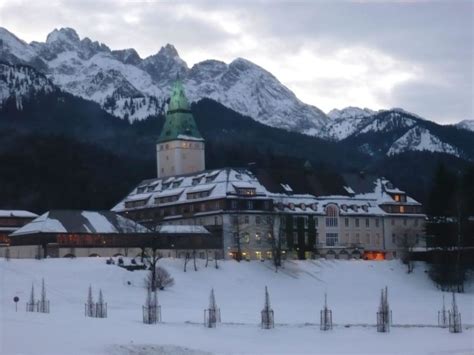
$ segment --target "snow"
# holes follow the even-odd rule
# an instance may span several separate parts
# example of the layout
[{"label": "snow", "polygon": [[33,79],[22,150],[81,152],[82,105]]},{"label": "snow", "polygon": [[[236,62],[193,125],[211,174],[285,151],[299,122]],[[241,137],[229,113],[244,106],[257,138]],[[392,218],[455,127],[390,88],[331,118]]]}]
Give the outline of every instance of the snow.
[{"label": "snow", "polygon": [[449,144],[441,141],[438,137],[430,133],[430,131],[425,128],[417,126],[408,131],[401,137],[392,144],[387,153],[388,156],[392,156],[407,151],[423,151],[447,153],[459,157],[459,153],[457,149]]},{"label": "snow", "polygon": [[31,218],[38,217],[38,215],[34,213],[28,211],[22,210],[0,210],[0,217],[12,217]]},{"label": "snow", "polygon": [[462,121],[461,121],[454,126],[458,126],[456,127],[464,129],[471,131],[474,131],[474,120],[464,120]]},{"label": "snow", "polygon": [[[425,264],[417,263],[413,274],[407,274],[403,265],[398,261],[384,261],[380,262],[329,260],[285,262],[285,268],[275,273],[269,262],[251,262],[219,261],[219,269],[204,266],[204,260],[198,260],[198,272],[189,267],[187,273],[183,273],[183,259],[160,259],[159,264],[165,267],[175,279],[175,285],[159,294],[164,324],[146,325],[141,322],[141,309],[146,297],[143,284],[146,271],[129,272],[114,265],[106,265],[104,258],[79,258],[75,259],[19,260],[0,260],[0,353],[5,354],[170,354],[335,354],[472,354],[474,350],[474,291],[472,282],[466,286],[466,293],[456,296],[462,316],[464,328],[461,334],[450,334],[447,329],[437,328],[437,312],[442,304],[442,294],[427,277]],[[44,276],[51,305],[51,314],[25,313],[24,302],[28,299],[32,281],[38,293]],[[389,303],[393,313],[393,326],[390,333],[377,333],[374,325],[380,297],[380,289],[388,285]],[[108,304],[108,319],[85,318],[83,312],[90,283],[96,295],[100,287]],[[207,306],[211,287],[215,290],[217,304],[221,308],[222,322],[213,330],[203,327],[203,309]],[[268,286],[276,323],[275,329],[265,330],[259,328],[260,311],[264,304],[264,285]],[[334,330],[327,332],[319,331],[319,311],[322,307],[325,291],[328,295],[328,306],[333,310]],[[21,297],[17,313],[12,300],[14,296]]]},{"label": "snow", "polygon": [[42,233],[88,233],[88,232],[105,234],[110,233],[137,232],[149,232],[146,228],[128,219],[109,211],[83,211],[61,210],[55,210],[47,212],[15,231],[12,235],[19,236],[27,234]]},{"label": "snow", "polygon": [[25,225],[14,232],[13,235],[17,236],[34,233],[46,233],[51,232],[62,233],[67,232],[66,228],[61,224],[61,222],[49,216],[49,212],[46,212],[35,219],[31,222]]},{"label": "snow", "polygon": [[180,234],[180,233],[185,234],[196,233],[209,234],[208,230],[203,226],[197,225],[162,225],[159,229],[159,233],[163,233]]}]

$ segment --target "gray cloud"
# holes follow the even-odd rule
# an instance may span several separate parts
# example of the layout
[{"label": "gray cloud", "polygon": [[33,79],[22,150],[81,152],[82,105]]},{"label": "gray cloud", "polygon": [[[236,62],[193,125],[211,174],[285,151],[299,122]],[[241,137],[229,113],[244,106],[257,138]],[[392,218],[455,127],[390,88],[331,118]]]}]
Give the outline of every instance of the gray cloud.
[{"label": "gray cloud", "polygon": [[331,2],[325,1],[258,2],[246,1],[219,2],[211,1],[191,2],[177,1],[173,2],[81,1],[35,1],[11,0],[0,4],[0,24],[26,40],[43,40],[53,28],[67,26],[75,28],[80,34],[105,43],[113,49],[135,47],[142,56],[155,54],[164,43],[174,43],[183,58],[191,63],[208,58],[229,61],[238,56],[247,58],[266,68],[304,100],[327,111],[334,107],[357,105],[376,108],[401,107],[413,111],[427,118],[446,123],[473,117],[473,25],[474,1],[401,1],[397,2],[365,1],[354,2],[348,1]]}]

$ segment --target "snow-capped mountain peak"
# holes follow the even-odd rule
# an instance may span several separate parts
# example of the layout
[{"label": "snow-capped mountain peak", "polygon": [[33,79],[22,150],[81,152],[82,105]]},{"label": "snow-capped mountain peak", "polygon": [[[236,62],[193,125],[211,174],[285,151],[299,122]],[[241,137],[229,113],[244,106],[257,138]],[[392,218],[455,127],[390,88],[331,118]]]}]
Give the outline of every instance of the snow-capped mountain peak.
[{"label": "snow-capped mountain peak", "polygon": [[456,127],[467,130],[472,131],[474,132],[474,120],[464,120],[454,125],[456,126]]},{"label": "snow-capped mountain peak", "polygon": [[367,117],[371,116],[377,112],[368,108],[362,108],[350,106],[342,109],[333,109],[326,115],[330,118],[334,120],[341,119],[345,119],[360,118]]},{"label": "snow-capped mountain peak", "polygon": [[48,34],[46,39],[46,43],[50,44],[56,42],[62,42],[66,44],[67,45],[75,44],[80,42],[80,39],[77,33],[74,29],[70,28],[61,28],[59,29],[55,29],[50,33]]},{"label": "snow-capped mountain peak", "polygon": [[34,50],[30,48],[26,42],[20,39],[10,32],[4,28],[0,26],[0,58],[4,61],[15,64],[20,63],[27,63],[33,60],[37,54]]},{"label": "snow-capped mountain peak", "polygon": [[407,132],[393,143],[387,153],[388,157],[394,155],[407,151],[424,151],[445,153],[457,156],[460,156],[458,149],[449,144],[444,142],[439,138],[431,133],[428,129],[420,126],[416,126],[407,131]]}]

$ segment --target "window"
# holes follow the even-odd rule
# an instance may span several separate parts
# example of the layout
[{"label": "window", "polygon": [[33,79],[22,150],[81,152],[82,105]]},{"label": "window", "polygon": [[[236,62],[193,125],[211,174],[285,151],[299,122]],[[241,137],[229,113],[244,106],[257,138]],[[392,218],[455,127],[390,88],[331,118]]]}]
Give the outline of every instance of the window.
[{"label": "window", "polygon": [[256,195],[256,189],[254,188],[237,188],[236,190],[238,195],[247,196],[252,196]]},{"label": "window", "polygon": [[250,216],[246,215],[244,217],[244,222],[245,224],[249,224],[249,217]]},{"label": "window", "polygon": [[234,244],[237,245],[238,245],[239,241],[239,234],[236,232],[233,233]]},{"label": "window", "polygon": [[368,232],[366,235],[366,238],[365,242],[366,244],[370,244],[370,235]]},{"label": "window", "polygon": [[377,217],[375,220],[375,224],[378,229],[379,226],[379,220]]},{"label": "window", "polygon": [[330,205],[326,207],[326,227],[337,227],[338,225],[338,208],[334,205]]},{"label": "window", "polygon": [[392,233],[392,243],[394,243],[395,245],[396,241],[396,234],[394,233]]},{"label": "window", "polygon": [[147,187],[138,187],[137,190],[137,194],[141,194],[141,193],[145,192],[145,188]]},{"label": "window", "polygon": [[355,234],[354,243],[359,244],[360,242],[360,237],[359,233],[357,233]]},{"label": "window", "polygon": [[336,233],[326,233],[326,245],[329,246],[336,246],[338,243],[338,234]]},{"label": "window", "polygon": [[400,213],[405,213],[405,206],[400,206]]},{"label": "window", "polygon": [[260,216],[256,216],[255,219],[255,223],[258,224],[256,225],[261,224],[261,217]]},{"label": "window", "polygon": [[261,235],[258,231],[255,235],[255,239],[257,244],[261,244]]},{"label": "window", "polygon": [[356,218],[355,221],[355,227],[359,228],[360,225],[359,218]]},{"label": "window", "polygon": [[271,225],[273,221],[273,220],[272,216],[267,216],[266,219],[266,223],[269,225]]},{"label": "window", "polygon": [[245,243],[249,243],[250,241],[250,234],[246,232],[246,233],[243,234],[242,242]]},{"label": "window", "polygon": [[253,201],[247,201],[247,209],[252,210],[254,208],[254,204]]},{"label": "window", "polygon": [[237,209],[238,207],[238,201],[236,200],[231,200],[231,209]]},{"label": "window", "polygon": [[349,218],[345,218],[345,227],[349,227]]},{"label": "window", "polygon": [[400,195],[394,195],[394,200],[398,202],[400,202]]},{"label": "window", "polygon": [[366,218],[365,222],[366,228],[369,228],[370,226],[370,219],[368,218]]},{"label": "window", "polygon": [[234,225],[238,225],[239,221],[238,216],[231,216],[231,223]]}]

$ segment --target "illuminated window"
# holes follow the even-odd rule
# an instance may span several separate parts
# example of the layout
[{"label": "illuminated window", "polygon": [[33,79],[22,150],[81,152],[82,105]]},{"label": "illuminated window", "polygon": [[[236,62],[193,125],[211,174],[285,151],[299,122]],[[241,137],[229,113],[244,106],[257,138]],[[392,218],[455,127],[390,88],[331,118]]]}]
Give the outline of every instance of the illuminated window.
[{"label": "illuminated window", "polygon": [[400,195],[394,195],[394,200],[398,202],[400,202]]},{"label": "illuminated window", "polygon": [[400,206],[400,213],[405,213],[405,206]]}]

